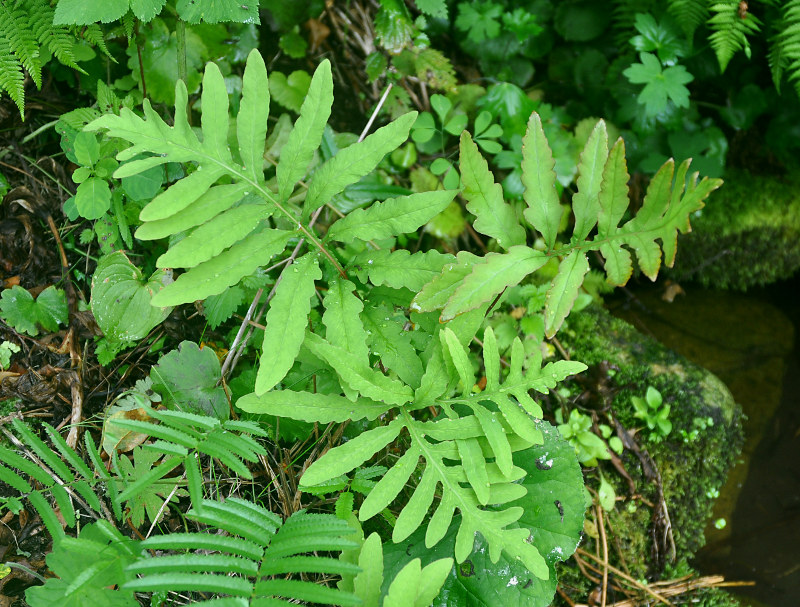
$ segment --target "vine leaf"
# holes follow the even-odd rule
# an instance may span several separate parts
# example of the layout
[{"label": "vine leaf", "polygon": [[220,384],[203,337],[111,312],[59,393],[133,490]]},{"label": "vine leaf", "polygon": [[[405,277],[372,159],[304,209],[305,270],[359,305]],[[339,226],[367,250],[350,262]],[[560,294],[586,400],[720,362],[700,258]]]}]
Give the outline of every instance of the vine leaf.
[{"label": "vine leaf", "polygon": [[311,307],[310,300],[315,294],[315,281],[323,277],[318,264],[316,254],[308,253],[284,269],[267,314],[259,370],[256,378],[255,391],[259,396],[271,389],[281,381],[292,366],[303,342],[308,317]]}]

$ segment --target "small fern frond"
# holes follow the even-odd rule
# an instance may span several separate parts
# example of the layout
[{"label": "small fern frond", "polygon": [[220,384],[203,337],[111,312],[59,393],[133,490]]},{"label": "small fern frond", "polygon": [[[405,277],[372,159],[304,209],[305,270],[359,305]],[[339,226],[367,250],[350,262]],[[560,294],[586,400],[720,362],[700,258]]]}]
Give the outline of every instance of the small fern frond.
[{"label": "small fern frond", "polygon": [[710,10],[713,14],[707,23],[712,32],[709,37],[709,41],[717,56],[721,71],[724,72],[729,62],[737,51],[744,50],[745,56],[750,57],[750,47],[748,37],[760,32],[762,23],[756,16],[749,12],[740,13],[740,3],[736,0],[721,0],[711,5]]},{"label": "small fern frond", "polygon": [[52,54],[63,64],[79,71],[85,73],[76,63],[74,54],[75,38],[67,27],[53,24],[54,11],[47,0],[17,0],[17,6],[23,5],[28,15],[29,26],[39,44],[49,49]]},{"label": "small fern frond", "polygon": [[267,432],[255,423],[240,421],[228,421],[222,422],[217,418],[178,411],[158,411],[150,409],[148,415],[162,423],[122,419],[116,420],[114,424],[121,428],[146,434],[158,440],[147,447],[168,455],[173,455],[186,459],[194,451],[213,457],[240,476],[246,478],[252,478],[252,474],[243,461],[257,462],[259,455],[264,455],[267,451],[247,434],[258,436],[266,436]]},{"label": "small fern frond", "polygon": [[775,26],[776,34],[772,37],[769,55],[769,61],[772,77],[777,90],[779,91],[784,72],[788,72],[788,80],[794,83],[796,90],[800,93],[800,0],[790,0],[781,6],[781,18]]},{"label": "small fern frond", "polygon": [[25,90],[24,85],[25,78],[22,69],[22,65],[19,60],[13,52],[11,42],[0,29],[0,92],[6,91],[17,106],[20,112],[20,116],[24,119]]},{"label": "small fern frond", "polygon": [[97,48],[112,61],[117,62],[109,51],[106,44],[104,34],[99,24],[95,23],[90,24],[79,28],[76,27],[76,35],[79,30],[81,37],[91,45]]},{"label": "small fern frond", "polygon": [[687,39],[691,41],[697,28],[708,20],[708,4],[707,0],[668,0],[668,11],[675,21],[685,34]]},{"label": "small fern frond", "polygon": [[[332,515],[295,513],[282,524],[279,517],[252,502],[235,498],[220,502],[205,500],[187,513],[187,518],[231,534],[184,533],[152,537],[141,543],[142,548],[180,553],[137,560],[126,569],[127,573],[142,576],[123,585],[124,590],[146,591],[173,590],[210,592],[239,598],[228,599],[230,604],[240,605],[276,603],[281,605],[285,599],[336,605],[356,605],[360,601],[352,594],[299,579],[286,579],[288,574],[317,573],[341,575],[358,573],[359,567],[335,558],[305,555],[317,551],[339,551],[356,547],[357,543],[347,537],[354,533],[348,524]],[[195,604],[220,604],[221,598]]]},{"label": "small fern frond", "polygon": [[12,7],[9,3],[3,2],[0,6],[0,30],[10,43],[14,53],[31,76],[37,88],[41,88],[41,64],[39,44],[28,20],[28,12],[17,5]]}]

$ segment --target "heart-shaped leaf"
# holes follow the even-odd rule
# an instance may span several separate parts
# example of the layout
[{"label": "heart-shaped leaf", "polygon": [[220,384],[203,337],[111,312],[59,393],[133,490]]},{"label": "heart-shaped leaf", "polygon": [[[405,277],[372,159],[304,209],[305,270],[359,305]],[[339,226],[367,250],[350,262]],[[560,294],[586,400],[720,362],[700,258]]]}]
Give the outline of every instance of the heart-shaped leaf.
[{"label": "heart-shaped leaf", "polygon": [[92,280],[91,308],[98,324],[108,339],[122,342],[139,340],[143,338],[171,312],[171,307],[159,308],[151,306],[151,300],[154,294],[166,285],[172,283],[171,270],[157,270],[146,280],[139,269],[129,261],[123,252],[116,252],[101,258]]}]

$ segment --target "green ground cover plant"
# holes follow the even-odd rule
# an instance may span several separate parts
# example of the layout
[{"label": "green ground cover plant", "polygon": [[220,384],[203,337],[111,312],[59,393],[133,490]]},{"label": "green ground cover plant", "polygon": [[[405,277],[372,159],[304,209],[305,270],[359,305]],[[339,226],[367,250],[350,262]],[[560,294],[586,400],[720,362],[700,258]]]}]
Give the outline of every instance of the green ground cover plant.
[{"label": "green ground cover plant", "polygon": [[[464,576],[466,563],[494,576],[526,576],[526,585],[505,584],[504,597],[531,605],[548,605],[555,590],[555,564],[577,548],[585,508],[583,482],[575,452],[542,417],[536,394],[545,394],[586,366],[576,361],[545,362],[514,338],[508,361],[502,359],[494,330],[483,322],[492,303],[552,261],[557,267],[547,283],[542,319],[544,335],[554,336],[571,311],[590,267],[588,252],[597,250],[604,260],[603,272],[611,284],[625,284],[634,262],[651,278],[674,258],[676,237],[718,181],[688,176],[688,164],[666,163],[649,185],[642,208],[630,213],[624,142],[609,143],[605,123],[597,122],[582,151],[571,209],[574,226],[570,238],[564,234],[553,159],[538,113],[531,114],[522,142],[523,213],[507,203],[470,133],[460,133],[460,189],[419,192],[378,201],[344,214],[335,210],[334,197],[366,176],[408,137],[417,113],[409,113],[324,158],[334,88],[328,62],[316,69],[296,120],[281,144],[275,164],[266,161],[270,83],[261,54],[250,52],[234,117],[220,69],[209,62],[203,77],[199,129],[190,126],[185,83],[177,81],[171,125],[144,99],[141,115],[125,106],[92,120],[75,140],[95,132],[116,145],[105,146],[92,137],[86,165],[96,167],[115,151],[113,179],[127,179],[170,163],[183,167],[140,211],[134,238],[168,243],[150,280],[119,251],[102,257],[93,278],[91,306],[108,340],[135,343],[168,316],[173,307],[223,297],[259,273],[272,285],[252,387],[230,403],[216,383],[225,373],[213,355],[188,342],[163,357],[150,376],[109,418],[111,471],[107,471],[89,434],[84,434],[91,467],[49,427],[44,428],[55,450],[19,421],[13,421],[16,447],[53,471],[52,475],[6,448],[2,479],[22,494],[6,500],[6,507],[19,511],[24,496],[42,518],[55,541],[49,567],[59,576],[27,592],[32,606],[60,600],[78,604],[91,592],[100,592],[112,604],[134,604],[134,593],[192,592],[212,604],[261,605],[271,596],[335,604],[428,604],[445,585],[444,595],[497,592]],[[284,522],[252,500],[213,493],[203,461],[246,479],[264,449],[254,437],[277,437],[271,425],[283,417],[297,421],[300,429],[348,422],[357,431],[313,461],[301,475],[300,488],[317,494],[374,461],[379,464],[359,493],[341,492],[335,514],[297,512]],[[486,255],[405,250],[398,243],[447,208],[459,193],[474,217],[473,228],[497,245]],[[185,507],[187,520],[227,534],[165,533],[143,540],[125,539],[122,523],[155,525],[165,507]],[[273,576],[300,572],[341,575],[340,588]],[[367,563],[380,541],[393,556],[394,580]],[[51,497],[70,528],[84,508],[97,520],[68,538],[52,506]],[[383,512],[391,537],[362,534],[361,527]],[[410,546],[424,546],[428,555],[415,561]],[[133,460],[118,451],[127,440]],[[534,463],[544,457],[552,463],[539,469]],[[334,557],[307,555],[322,550]],[[150,550],[170,552],[153,558]]]},{"label": "green ground cover plant", "polygon": [[[38,89],[43,71],[82,90],[79,106],[53,122],[74,184],[62,209],[70,221],[63,244],[83,261],[62,268],[64,283],[39,292],[16,286],[3,289],[0,318],[21,336],[74,328],[75,315],[89,313],[97,328],[84,347],[115,380],[105,409],[69,445],[54,428],[4,417],[0,478],[12,491],[0,500],[0,512],[36,512],[52,539],[47,578],[24,595],[31,607],[58,603],[255,605],[302,603],[357,605],[551,604],[558,582],[555,568],[579,546],[587,506],[613,511],[618,497],[600,465],[624,451],[610,427],[572,406],[575,377],[587,368],[554,348],[572,312],[640,273],[652,279],[675,259],[677,239],[719,181],[725,154],[725,135],[699,112],[695,87],[708,81],[689,38],[705,21],[678,18],[675,6],[627,3],[598,21],[590,2],[510,2],[382,1],[372,21],[376,43],[364,57],[366,80],[384,94],[362,135],[334,131],[336,56],[313,63],[282,60],[276,69],[259,49],[257,21],[269,14],[278,52],[298,61],[310,51],[307,32],[330,6],[271,0],[254,3],[114,0],[102,6],[69,0],[37,3],[38,11],[23,22],[18,2],[0,23],[0,85],[26,113],[20,79],[27,71]],[[481,70],[507,80],[462,83],[439,43],[453,32]],[[718,112],[727,125],[748,129],[775,101],[755,98],[751,87]],[[669,411],[648,394],[639,412],[654,442],[668,437]],[[51,52],[68,70],[47,60],[47,30],[77,50],[75,56]],[[613,66],[613,95],[601,104],[592,75]],[[0,371],[27,355],[13,341],[0,341]],[[557,426],[544,420],[544,398],[562,403]],[[9,51],[2,46],[9,22],[19,29]],[[738,46],[746,51],[760,24],[753,22]],[[699,418],[684,440],[695,441],[707,424]],[[578,88],[586,93],[581,106],[562,102]],[[708,22],[729,38],[737,23]],[[75,301],[69,281],[92,295]],[[24,28],[39,31],[37,54]],[[370,126],[383,106],[392,119]],[[565,55],[577,66],[564,81]],[[708,52],[723,52],[721,34]],[[285,462],[268,461],[282,449]]]}]

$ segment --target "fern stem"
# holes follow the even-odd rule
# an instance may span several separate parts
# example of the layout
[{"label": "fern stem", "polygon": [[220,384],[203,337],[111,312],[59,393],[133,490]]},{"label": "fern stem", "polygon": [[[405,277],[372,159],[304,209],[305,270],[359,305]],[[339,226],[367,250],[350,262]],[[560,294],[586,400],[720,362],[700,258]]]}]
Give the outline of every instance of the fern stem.
[{"label": "fern stem", "polygon": [[186,47],[186,32],[185,23],[182,19],[178,18],[176,25],[177,60],[178,74],[179,78],[188,86]]}]

